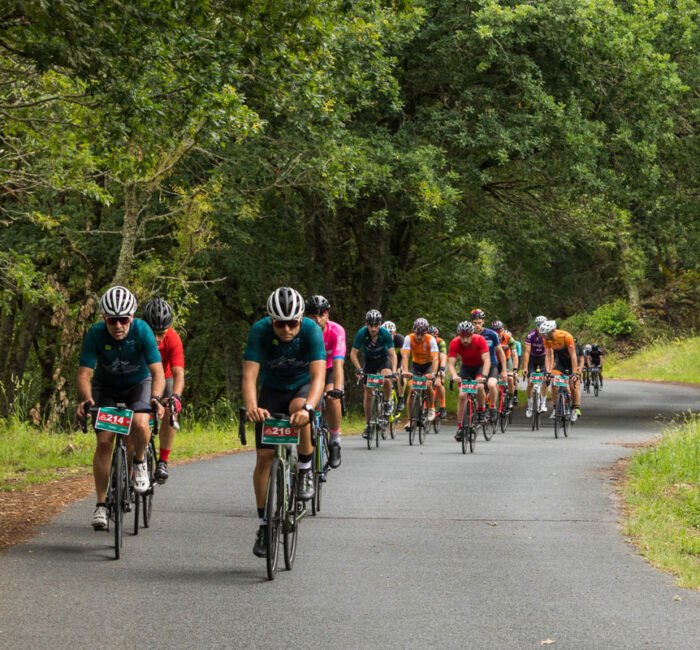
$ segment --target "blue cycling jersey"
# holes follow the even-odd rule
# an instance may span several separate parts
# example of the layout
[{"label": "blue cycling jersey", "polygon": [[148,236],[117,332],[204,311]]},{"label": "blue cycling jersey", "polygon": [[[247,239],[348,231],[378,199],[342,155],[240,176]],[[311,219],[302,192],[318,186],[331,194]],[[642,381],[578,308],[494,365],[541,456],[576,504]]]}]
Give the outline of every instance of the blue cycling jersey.
[{"label": "blue cycling jersey", "polygon": [[280,390],[290,391],[311,382],[309,367],[312,361],[326,360],[326,356],[322,330],[315,322],[303,317],[299,332],[289,343],[282,342],[275,334],[271,319],[267,317],[258,321],[251,327],[244,356],[245,360],[257,362],[261,365],[261,382],[263,386]]},{"label": "blue cycling jersey", "polygon": [[489,350],[491,362],[493,364],[498,364],[498,358],[496,352],[497,348],[501,345],[500,340],[497,333],[490,329],[485,328],[477,334],[481,335],[486,340]]},{"label": "blue cycling jersey", "polygon": [[84,340],[78,365],[95,369],[94,379],[104,385],[119,388],[127,388],[139,383],[150,376],[149,365],[162,361],[153,332],[146,322],[133,318],[126,337],[119,342],[111,336],[104,321],[97,323],[90,328]]},{"label": "blue cycling jersey", "polygon": [[353,348],[363,351],[365,360],[370,359],[379,359],[388,355],[389,349],[395,346],[394,340],[390,332],[383,327],[379,328],[376,342],[372,340],[368,329],[365,325],[358,332],[353,342]]}]

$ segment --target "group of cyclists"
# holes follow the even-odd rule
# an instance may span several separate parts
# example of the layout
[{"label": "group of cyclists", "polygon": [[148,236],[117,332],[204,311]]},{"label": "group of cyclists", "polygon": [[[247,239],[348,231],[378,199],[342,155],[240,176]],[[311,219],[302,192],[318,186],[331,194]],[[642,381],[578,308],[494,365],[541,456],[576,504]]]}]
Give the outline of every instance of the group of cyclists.
[{"label": "group of cyclists", "polygon": [[[533,417],[532,372],[569,376],[572,401],[572,422],[580,415],[579,374],[595,365],[602,381],[602,352],[597,344],[581,347],[570,333],[557,328],[556,321],[538,315],[523,347],[499,320],[485,328],[486,316],[482,309],[473,309],[469,319],[457,324],[457,335],[448,343],[439,337],[439,329],[424,318],[415,319],[411,332],[402,337],[393,321],[384,321],[379,310],[371,309],[353,340],[349,356],[359,381],[370,375],[382,375],[385,416],[412,409],[404,394],[413,376],[428,377],[428,421],[446,417],[445,382],[447,374],[453,382],[476,381],[478,422],[496,418],[498,381],[505,382],[515,405],[519,370],[528,379],[526,417]],[[311,465],[314,451],[309,423],[323,400],[329,432],[329,466],[337,469],[341,464],[341,403],[345,390],[346,335],[343,326],[329,319],[331,304],[321,294],[305,299],[293,288],[281,287],[269,294],[266,315],[251,326],[244,355],[242,393],[247,419],[255,424],[256,454],[253,482],[259,524],[252,552],[259,557],[266,556],[264,505],[275,446],[263,443],[263,423],[274,414],[287,414],[291,426],[299,428],[297,498],[307,502],[315,496]],[[184,385],[184,358],[181,339],[172,328],[173,313],[165,299],[153,298],[143,309],[143,320],[136,318],[137,301],[128,289],[116,285],[103,294],[99,306],[104,319],[90,328],[83,344],[78,372],[79,418],[85,417],[92,407],[112,406],[122,402],[135,413],[128,443],[133,455],[134,490],[143,494],[150,486],[143,455],[150,438],[149,416],[163,418],[171,404],[179,413]],[[108,526],[105,503],[114,433],[97,429],[97,443],[93,464],[97,502],[91,525],[97,530]],[[156,478],[161,483],[168,479],[167,464],[175,433],[167,416],[162,423]],[[363,404],[367,423],[374,389],[365,385]],[[458,403],[458,431],[467,397],[461,392]],[[539,412],[546,412],[546,387],[539,403]],[[558,389],[552,384],[552,404],[556,403]],[[395,403],[390,400],[393,389],[398,395]],[[369,423],[362,435],[369,436]]]}]

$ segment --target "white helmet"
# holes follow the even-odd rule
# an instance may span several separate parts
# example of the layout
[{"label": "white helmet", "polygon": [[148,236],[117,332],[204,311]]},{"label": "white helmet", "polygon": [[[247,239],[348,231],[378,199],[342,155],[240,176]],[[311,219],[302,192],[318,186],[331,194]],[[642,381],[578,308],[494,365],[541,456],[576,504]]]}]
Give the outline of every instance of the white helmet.
[{"label": "white helmet", "polygon": [[395,323],[391,321],[385,321],[381,326],[388,330],[391,334],[395,333],[397,328],[396,327]]},{"label": "white helmet", "polygon": [[538,327],[548,319],[545,316],[541,315],[535,318],[534,322],[536,327]]},{"label": "white helmet", "polygon": [[539,330],[540,334],[544,335],[553,332],[556,328],[556,321],[552,320],[546,320],[539,326]]},{"label": "white helmet", "polygon": [[131,292],[123,286],[114,286],[107,290],[100,299],[99,308],[103,315],[109,317],[129,316],[135,314],[137,307],[137,301]]},{"label": "white helmet", "polygon": [[584,349],[584,352],[589,352],[593,349],[592,348],[591,344],[586,344],[583,349]]},{"label": "white helmet", "polygon": [[281,287],[273,291],[270,295],[267,302],[267,307],[268,315],[274,320],[300,320],[303,314],[305,305],[303,298],[295,289],[288,287]]}]

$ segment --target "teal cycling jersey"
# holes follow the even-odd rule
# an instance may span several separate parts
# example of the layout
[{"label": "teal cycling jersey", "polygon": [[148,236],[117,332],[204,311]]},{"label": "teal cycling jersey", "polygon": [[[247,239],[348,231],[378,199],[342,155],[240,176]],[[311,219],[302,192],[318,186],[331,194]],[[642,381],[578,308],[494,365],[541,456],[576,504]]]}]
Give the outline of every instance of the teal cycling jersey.
[{"label": "teal cycling jersey", "polygon": [[291,391],[311,382],[309,366],[311,362],[321,360],[325,362],[326,356],[322,330],[315,322],[307,318],[303,318],[298,334],[288,343],[282,342],[275,334],[271,319],[267,317],[255,322],[250,330],[244,357],[245,361],[252,361],[261,364],[261,382],[263,386],[280,390]]},{"label": "teal cycling jersey", "polygon": [[380,326],[378,333],[376,342],[372,341],[367,326],[363,326],[358,332],[353,343],[353,348],[363,351],[365,360],[370,359],[379,359],[385,357],[388,353],[389,349],[394,347],[394,341],[390,332],[384,328]]},{"label": "teal cycling jersey", "polygon": [[95,369],[94,379],[104,385],[119,388],[127,388],[139,383],[150,376],[149,365],[162,361],[153,332],[146,322],[135,318],[131,323],[126,337],[119,342],[111,336],[104,321],[97,323],[90,328],[84,340],[80,356],[79,366]]}]

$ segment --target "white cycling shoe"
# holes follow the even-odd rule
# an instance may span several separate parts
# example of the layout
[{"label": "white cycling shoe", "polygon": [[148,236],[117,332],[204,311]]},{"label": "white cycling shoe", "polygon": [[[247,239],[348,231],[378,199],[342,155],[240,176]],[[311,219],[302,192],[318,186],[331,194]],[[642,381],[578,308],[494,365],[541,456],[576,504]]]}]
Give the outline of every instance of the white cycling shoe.
[{"label": "white cycling shoe", "polygon": [[98,505],[95,509],[92,520],[91,524],[95,530],[102,530],[106,528],[108,524],[108,512],[106,506],[102,505]]},{"label": "white cycling shoe", "polygon": [[137,493],[142,494],[148,490],[149,486],[149,478],[146,463],[134,461],[133,466],[133,483],[134,489]]},{"label": "white cycling shoe", "polygon": [[436,412],[434,408],[430,408],[428,411],[427,420],[430,422],[434,421],[435,419]]}]

